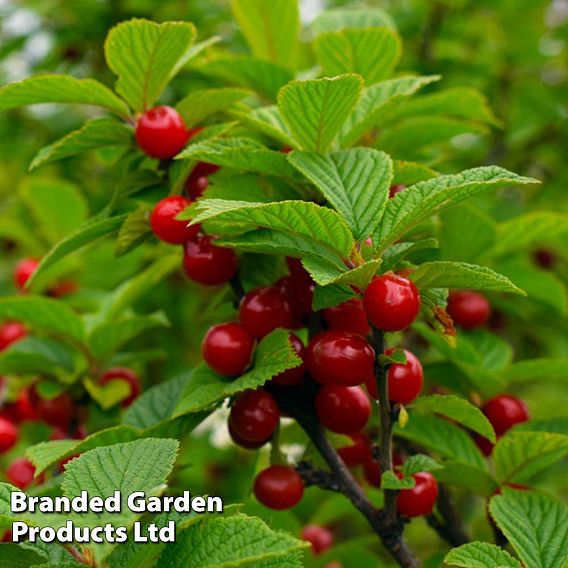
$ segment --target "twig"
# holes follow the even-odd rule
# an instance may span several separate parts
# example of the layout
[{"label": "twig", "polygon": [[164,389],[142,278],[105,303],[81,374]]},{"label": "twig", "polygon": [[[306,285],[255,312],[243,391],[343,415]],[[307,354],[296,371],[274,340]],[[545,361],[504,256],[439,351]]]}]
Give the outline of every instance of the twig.
[{"label": "twig", "polygon": [[468,543],[471,540],[465,531],[463,524],[456,510],[452,495],[445,485],[440,484],[437,502],[438,510],[444,521],[445,531],[445,536],[440,533],[443,538],[450,544],[455,547]]},{"label": "twig", "polygon": [[306,461],[302,461],[296,466],[296,470],[301,476],[305,486],[307,487],[315,485],[322,489],[331,491],[340,492],[342,491],[339,483],[334,475],[330,472],[317,469],[314,465]]}]

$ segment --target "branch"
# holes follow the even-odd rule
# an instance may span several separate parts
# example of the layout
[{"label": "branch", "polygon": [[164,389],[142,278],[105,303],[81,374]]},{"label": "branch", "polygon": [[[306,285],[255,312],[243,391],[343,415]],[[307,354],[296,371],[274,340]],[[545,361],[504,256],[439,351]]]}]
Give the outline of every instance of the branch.
[{"label": "branch", "polygon": [[451,493],[445,485],[440,483],[437,504],[439,512],[444,521],[445,529],[445,535],[440,534],[448,543],[455,547],[468,543],[471,540],[465,531],[461,520],[456,509]]},{"label": "branch", "polygon": [[296,466],[296,470],[301,476],[305,486],[307,487],[315,485],[322,489],[337,492],[341,492],[342,488],[333,473],[326,471],[317,469],[314,465],[307,461],[302,461]]}]

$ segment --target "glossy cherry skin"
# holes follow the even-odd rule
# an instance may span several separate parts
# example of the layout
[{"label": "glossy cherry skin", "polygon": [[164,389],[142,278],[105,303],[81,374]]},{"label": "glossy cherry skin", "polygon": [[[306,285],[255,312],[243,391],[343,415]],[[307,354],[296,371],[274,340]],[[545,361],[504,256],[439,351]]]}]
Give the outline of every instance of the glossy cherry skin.
[{"label": "glossy cherry skin", "polygon": [[371,453],[371,441],[364,433],[356,433],[348,435],[354,443],[353,444],[341,447],[337,449],[337,452],[347,467],[353,467],[364,464],[370,457]]},{"label": "glossy cherry skin", "polygon": [[[306,372],[306,368],[305,361],[300,366],[289,369],[275,376],[272,380],[273,383],[284,386],[288,386],[301,384]],[[304,361],[305,352],[305,350],[302,342],[298,336],[294,334],[290,334],[290,341],[297,355]]]},{"label": "glossy cherry skin", "polygon": [[19,436],[17,427],[10,421],[5,418],[0,417],[0,455],[8,451],[17,443]]},{"label": "glossy cherry skin", "polygon": [[311,545],[311,549],[314,555],[319,555],[331,548],[334,543],[334,537],[332,532],[326,527],[318,525],[311,524],[305,526],[302,530],[300,536],[302,540],[308,541]]},{"label": "glossy cherry skin", "polygon": [[188,226],[188,221],[177,220],[176,216],[191,204],[191,201],[181,196],[176,195],[167,197],[158,202],[154,208],[150,217],[150,224],[153,232],[157,238],[170,244],[184,244],[188,241],[196,237],[200,229],[199,225]]},{"label": "glossy cherry skin", "polygon": [[241,437],[234,429],[231,423],[232,422],[228,422],[228,428],[229,434],[234,443],[239,446],[245,449],[252,450],[257,449],[263,446],[269,439],[258,442],[251,442]]},{"label": "glossy cherry skin", "polygon": [[369,400],[362,389],[358,386],[350,387],[335,385],[325,385],[318,392],[315,400],[316,414],[321,424],[333,432],[341,434],[353,434],[362,430],[368,422],[371,412],[371,406]]},{"label": "glossy cherry skin", "polygon": [[310,342],[306,350],[305,358],[307,367],[313,378],[321,384],[332,384],[346,386],[354,386],[362,384],[373,371],[375,356],[374,350],[362,336],[353,333],[334,331],[325,331],[315,336]]},{"label": "glossy cherry skin", "polygon": [[394,273],[387,273],[380,276],[375,276],[365,291],[363,302],[369,321],[378,329],[391,332],[403,330],[412,324],[420,312],[420,293],[412,281]]},{"label": "glossy cherry skin", "polygon": [[397,498],[397,509],[400,515],[411,518],[431,514],[435,504],[438,494],[438,485],[436,480],[433,475],[427,472],[421,472],[412,475],[416,483],[414,488],[399,491]]},{"label": "glossy cherry skin", "polygon": [[127,368],[118,367],[109,369],[100,377],[99,382],[102,386],[112,381],[124,381],[129,386],[129,393],[127,397],[121,401],[121,406],[125,408],[131,405],[136,399],[140,395],[141,389],[139,376],[135,372]]},{"label": "glossy cherry skin", "polygon": [[284,510],[294,507],[302,498],[304,491],[304,484],[299,474],[291,467],[280,465],[272,465],[258,474],[255,480],[253,491],[258,501],[268,508],[276,510]]},{"label": "glossy cherry skin", "polygon": [[394,198],[397,194],[402,192],[406,190],[407,186],[403,184],[396,184],[389,187],[389,198]]},{"label": "glossy cherry skin", "polygon": [[207,189],[209,182],[208,177],[220,169],[220,166],[203,162],[199,162],[188,177],[186,181],[186,189],[188,194],[192,199],[196,199],[202,196],[203,192]]},{"label": "glossy cherry skin", "polygon": [[246,330],[240,324],[228,322],[216,325],[210,328],[203,339],[202,346],[202,356],[206,363],[217,373],[224,376],[236,376],[241,375],[250,364],[254,347],[254,340]]},{"label": "glossy cherry skin", "polygon": [[292,323],[292,318],[291,309],[284,293],[279,288],[266,286],[254,289],[247,293],[243,298],[240,304],[239,311],[239,317],[241,325],[248,331],[250,335],[256,339],[261,339],[272,331],[277,328],[289,328]]},{"label": "glossy cherry skin", "polygon": [[276,402],[270,394],[262,389],[247,391],[241,394],[231,408],[229,422],[234,432],[240,437],[248,442],[257,443],[263,442],[267,440],[272,436],[279,424],[280,414]]},{"label": "glossy cherry skin", "polygon": [[530,417],[528,409],[525,403],[518,398],[511,395],[499,395],[485,402],[482,410],[492,425],[497,436],[501,436],[516,424],[522,423],[528,421]]},{"label": "glossy cherry skin", "polygon": [[352,332],[365,336],[370,333],[370,328],[366,314],[363,308],[363,304],[361,299],[354,298],[346,301],[334,307],[323,309],[323,315],[324,319],[331,330]]},{"label": "glossy cherry skin", "polygon": [[226,284],[236,273],[238,268],[238,261],[234,251],[225,247],[216,246],[214,243],[214,238],[210,236],[198,236],[186,244],[183,264],[186,275],[192,280],[201,284],[210,286]]},{"label": "glossy cherry skin", "polygon": [[181,116],[174,108],[167,106],[158,106],[144,112],[137,121],[135,131],[135,137],[138,145],[143,152],[152,158],[164,160],[172,158],[182,150],[188,140],[190,135]]},{"label": "glossy cherry skin", "polygon": [[494,444],[486,438],[476,433],[472,435],[475,443],[478,448],[486,457],[490,456],[494,448]]},{"label": "glossy cherry skin", "polygon": [[[7,468],[6,475],[8,482],[17,487],[23,490],[25,490],[34,483],[35,467],[28,459],[22,457],[14,460]],[[43,476],[40,476],[38,482],[43,482]]]},{"label": "glossy cherry skin", "polygon": [[71,398],[68,393],[63,393],[52,399],[43,399],[37,392],[35,388],[30,389],[30,400],[39,418],[47,424],[64,429],[68,429],[69,425],[75,414],[75,406]]},{"label": "glossy cherry skin", "polygon": [[31,258],[24,258],[19,261],[16,266],[14,272],[14,281],[15,285],[19,290],[23,290],[27,282],[31,277],[37,268],[40,263],[39,259]]},{"label": "glossy cherry skin", "polygon": [[487,299],[479,293],[466,290],[452,292],[449,297],[447,308],[448,313],[456,324],[465,329],[474,329],[483,326],[488,320],[491,314],[491,308]]},{"label": "glossy cherry skin", "polygon": [[0,326],[0,351],[5,349],[14,343],[26,337],[27,333],[26,329],[22,323],[18,322],[12,321],[10,322],[6,322]]},{"label": "glossy cherry skin", "polygon": [[31,395],[31,387],[25,387],[20,390],[15,404],[17,411],[19,421],[35,421],[39,419],[37,412],[32,402]]},{"label": "glossy cherry skin", "polygon": [[[394,364],[389,368],[387,377],[389,396],[391,402],[402,404],[408,404],[414,400],[420,393],[423,385],[423,371],[421,363],[413,353],[405,349],[404,351],[407,360],[405,364]],[[396,350],[388,349],[384,354],[389,355]]]},{"label": "glossy cherry skin", "polygon": [[[379,488],[381,484],[381,470],[380,466],[375,459],[373,459],[370,452],[363,464],[363,471],[366,481],[373,486]],[[392,457],[394,468],[402,465],[403,461],[397,452],[393,452]]]}]

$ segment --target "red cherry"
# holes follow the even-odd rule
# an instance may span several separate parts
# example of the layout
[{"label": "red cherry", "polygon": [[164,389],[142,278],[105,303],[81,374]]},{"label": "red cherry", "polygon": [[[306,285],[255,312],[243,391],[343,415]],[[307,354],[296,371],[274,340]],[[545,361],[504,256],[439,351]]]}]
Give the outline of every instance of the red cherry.
[{"label": "red cherry", "polygon": [[240,324],[234,323],[224,323],[213,326],[209,329],[204,338],[202,344],[202,354],[205,361],[214,371],[221,375],[228,376],[236,376],[241,375],[250,364],[254,345],[254,340]]},{"label": "red cherry", "polygon": [[5,531],[0,542],[7,543],[11,543],[13,539],[13,535],[11,530],[9,529]]},{"label": "red cherry", "polygon": [[528,421],[530,417],[528,409],[525,403],[516,397],[509,395],[499,395],[487,401],[483,406],[482,410],[492,425],[497,436],[501,436],[516,424],[522,423]]},{"label": "red cherry", "polygon": [[396,184],[389,187],[389,198],[393,198],[399,193],[403,192],[407,187],[406,185],[402,184]]},{"label": "red cherry", "polygon": [[301,539],[310,542],[312,551],[314,555],[318,555],[326,551],[332,547],[334,542],[334,537],[332,532],[327,527],[311,524],[304,527],[301,532]]},{"label": "red cherry", "polygon": [[483,326],[489,318],[491,313],[491,308],[489,303],[485,297],[476,292],[465,290],[450,293],[448,301],[447,311],[455,323],[465,329],[474,329]]},{"label": "red cherry", "polygon": [[292,323],[292,319],[291,310],[286,297],[282,291],[275,287],[261,287],[248,292],[243,298],[240,304],[239,312],[240,322],[254,339],[261,339],[276,328],[289,328]]},{"label": "red cherry", "polygon": [[312,280],[309,274],[303,266],[300,259],[292,257],[287,257],[286,262],[290,275],[295,278],[310,281]]},{"label": "red cherry", "polygon": [[203,162],[199,162],[195,167],[189,176],[186,181],[186,189],[188,194],[192,199],[196,199],[202,196],[203,192],[206,190],[209,184],[208,176],[211,175],[221,168],[219,166]]},{"label": "red cherry", "polygon": [[228,430],[231,438],[235,444],[243,448],[252,450],[257,449],[263,446],[268,440],[264,440],[259,442],[251,442],[241,437],[234,429],[233,425],[228,421]]},{"label": "red cherry", "polygon": [[331,330],[344,331],[355,333],[365,336],[370,332],[370,327],[363,306],[362,300],[354,298],[346,301],[335,307],[323,309],[323,316],[327,324]]},{"label": "red cherry", "polygon": [[48,291],[49,296],[56,298],[60,298],[76,293],[78,289],[77,283],[71,280],[64,280],[51,286]]},{"label": "red cherry", "polygon": [[334,561],[325,565],[324,568],[343,568],[343,565],[338,562]]},{"label": "red cherry", "polygon": [[43,399],[37,392],[35,388],[30,389],[30,400],[37,413],[38,417],[46,423],[53,426],[59,427],[63,429],[67,429],[75,413],[75,409],[73,401],[68,393],[63,393],[52,399]]},{"label": "red cherry", "polygon": [[102,386],[112,381],[123,381],[127,383],[129,387],[129,392],[128,397],[121,401],[121,406],[124,408],[130,406],[139,395],[141,391],[140,380],[137,374],[133,370],[126,368],[118,367],[109,369],[100,377],[99,382]]},{"label": "red cherry", "polygon": [[[289,369],[275,376],[272,380],[273,383],[285,386],[296,385],[301,383],[306,373],[306,366],[304,362],[300,366]],[[296,353],[303,361],[304,358],[304,347],[302,342],[296,334],[290,334],[290,342]]]},{"label": "red cherry", "polygon": [[[7,468],[6,475],[9,483],[23,490],[24,490],[34,483],[35,467],[28,459],[22,457],[14,460]],[[38,483],[43,482],[44,477],[43,475],[39,478]]]},{"label": "red cherry", "polygon": [[284,294],[292,311],[292,328],[297,329],[303,327],[312,310],[312,300],[315,287],[315,283],[302,279],[296,279],[292,276],[288,276],[280,279],[276,282],[275,286],[279,288]]},{"label": "red cherry", "polygon": [[40,262],[38,259],[32,258],[25,258],[20,260],[17,264],[15,268],[14,275],[14,279],[15,285],[18,289],[23,290],[27,282],[31,277],[37,268]]},{"label": "red cherry", "polygon": [[533,260],[536,265],[546,270],[549,270],[553,268],[557,261],[557,258],[555,254],[552,250],[545,248],[540,248],[535,250],[532,254]]},{"label": "red cherry", "polygon": [[375,356],[374,350],[362,336],[353,333],[334,331],[326,331],[318,334],[311,340],[306,350],[306,365],[313,378],[321,384],[334,384],[346,386],[355,386],[363,383],[373,371]]},{"label": "red cherry", "polygon": [[210,236],[199,236],[186,243],[183,263],[186,275],[192,280],[204,285],[219,285],[224,284],[230,280],[236,273],[238,268],[238,262],[234,251],[231,249],[214,245],[214,238]]},{"label": "red cherry", "polygon": [[350,434],[349,436],[353,442],[353,445],[344,446],[337,449],[339,455],[347,467],[354,467],[363,464],[369,457],[371,453],[371,441],[365,434],[361,433]]},{"label": "red cherry", "polygon": [[371,406],[369,400],[362,389],[358,386],[348,387],[336,385],[325,385],[318,391],[315,401],[316,413],[321,424],[333,432],[341,434],[352,434],[361,431],[366,425],[371,413]]},{"label": "red cherry", "polygon": [[[381,484],[381,470],[380,466],[375,459],[374,460],[370,452],[363,464],[363,471],[366,481],[373,486],[379,488]],[[398,467],[403,464],[403,460],[397,452],[393,452],[392,456],[393,466]]]},{"label": "red cherry", "polygon": [[189,133],[181,116],[174,108],[167,106],[158,106],[144,112],[137,121],[135,132],[136,141],[141,150],[150,157],[163,160],[172,158],[182,150],[189,138]]},{"label": "red cherry", "polygon": [[254,483],[254,493],[259,502],[270,509],[279,510],[283,510],[291,508],[297,504],[302,498],[304,491],[304,485],[301,477],[293,468],[281,465],[272,465],[258,474]]},{"label": "red cherry", "polygon": [[4,350],[9,346],[18,341],[26,337],[27,333],[26,329],[23,324],[18,322],[12,321],[10,322],[6,322],[0,326],[0,351]]},{"label": "red cherry", "polygon": [[411,325],[419,314],[420,308],[420,293],[412,281],[393,273],[387,273],[380,276],[375,276],[365,291],[363,302],[369,321],[377,328],[384,331],[400,331]]},{"label": "red cherry", "polygon": [[249,442],[257,443],[266,441],[271,437],[279,424],[280,414],[276,403],[271,395],[263,389],[245,391],[238,398],[231,409],[229,420],[233,430],[239,437]]},{"label": "red cherry", "polygon": [[[390,401],[400,404],[409,404],[419,395],[423,385],[423,371],[421,363],[415,355],[406,349],[404,351],[407,360],[405,364],[394,364],[389,368],[387,377],[389,397]],[[389,349],[385,351],[385,355],[391,355],[396,349]]]},{"label": "red cherry", "polygon": [[157,203],[150,216],[150,223],[152,230],[156,237],[165,242],[172,244],[183,244],[197,236],[200,229],[200,225],[187,226],[189,221],[176,220],[176,216],[191,204],[192,202],[181,196],[175,195],[163,199]]},{"label": "red cherry", "polygon": [[486,457],[490,456],[493,450],[494,444],[484,437],[478,434],[473,434],[473,439],[475,443],[478,448]]},{"label": "red cherry", "polygon": [[18,397],[16,401],[16,407],[19,419],[19,420],[24,421],[28,420],[31,421],[35,421],[39,418],[36,410],[32,402],[31,397],[31,391],[30,387],[25,387],[19,392]]},{"label": "red cherry", "polygon": [[17,427],[10,421],[5,418],[0,417],[0,455],[8,451],[17,443],[19,436]]},{"label": "red cherry", "polygon": [[416,484],[413,488],[400,491],[397,497],[397,509],[400,515],[408,517],[416,517],[431,514],[438,495],[438,487],[437,482],[433,475],[427,472],[421,472],[413,475]]}]

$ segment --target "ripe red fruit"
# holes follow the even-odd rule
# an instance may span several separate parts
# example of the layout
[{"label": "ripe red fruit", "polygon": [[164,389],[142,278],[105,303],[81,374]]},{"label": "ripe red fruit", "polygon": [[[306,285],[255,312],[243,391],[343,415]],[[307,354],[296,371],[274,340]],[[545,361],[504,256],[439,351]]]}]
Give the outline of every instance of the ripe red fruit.
[{"label": "ripe red fruit", "polygon": [[327,527],[311,524],[304,527],[301,532],[301,539],[310,542],[312,551],[314,555],[318,555],[326,551],[332,547],[334,542],[334,537],[332,532]]},{"label": "ripe red fruit", "polygon": [[214,238],[210,236],[199,236],[186,243],[183,264],[186,275],[192,280],[204,285],[219,285],[224,284],[230,280],[236,273],[238,268],[238,261],[234,251],[231,249],[214,245]]},{"label": "ripe red fruit", "polygon": [[186,189],[189,196],[193,199],[200,197],[207,188],[209,184],[208,176],[211,175],[221,168],[220,166],[203,162],[199,162],[195,167],[189,176],[186,181]]},{"label": "ripe red fruit", "polygon": [[14,275],[14,282],[16,287],[21,290],[24,289],[25,285],[37,268],[40,262],[38,259],[32,258],[25,258],[20,260],[17,264],[15,268]]},{"label": "ripe red fruit", "polygon": [[202,355],[204,360],[213,370],[221,375],[228,376],[234,376],[241,375],[250,364],[254,345],[254,340],[244,328],[239,324],[230,322],[216,325],[210,328],[203,339],[202,346]]},{"label": "ripe red fruit", "polygon": [[476,292],[465,290],[450,293],[448,301],[447,311],[455,323],[465,329],[474,329],[483,326],[489,318],[491,313],[491,308],[489,303],[485,297]]},{"label": "ripe red fruit", "polygon": [[[405,364],[394,364],[389,368],[387,376],[389,397],[390,401],[399,404],[409,404],[419,395],[423,385],[423,371],[421,363],[413,353],[405,349],[404,351],[407,360]],[[389,355],[396,350],[388,349],[384,354]]]},{"label": "ripe red fruit", "polygon": [[183,244],[197,236],[200,229],[200,225],[187,226],[189,221],[176,220],[176,216],[191,204],[190,200],[178,195],[167,197],[158,202],[151,213],[150,219],[150,223],[152,230],[156,237],[165,242],[172,244]]},{"label": "ripe red fruit", "polygon": [[557,261],[557,258],[555,254],[552,250],[545,248],[540,248],[535,250],[532,254],[533,260],[536,265],[546,270],[549,270],[553,268]]},{"label": "ripe red fruit", "polygon": [[301,477],[293,468],[281,465],[272,465],[258,474],[254,483],[254,493],[259,502],[271,509],[278,510],[283,510],[291,508],[297,504],[302,498],[304,491],[304,485]]},{"label": "ripe red fruit", "polygon": [[317,417],[323,426],[336,433],[343,434],[352,434],[361,431],[366,425],[371,413],[371,406],[369,400],[362,389],[358,386],[348,387],[336,385],[325,385],[317,393],[315,403]]},{"label": "ripe red fruit", "polygon": [[528,421],[530,417],[528,409],[525,403],[521,400],[511,395],[499,395],[485,402],[482,410],[492,425],[497,436],[501,436],[516,424],[522,423]]},{"label": "ripe red fruit", "polygon": [[[28,459],[22,457],[14,460],[7,468],[6,475],[9,483],[23,490],[24,490],[34,483],[35,467]],[[39,482],[43,482],[43,476],[40,476]]]},{"label": "ripe red fruit", "polygon": [[[380,466],[374,458],[373,460],[371,453],[369,453],[367,458],[363,464],[363,471],[366,481],[373,486],[379,488],[381,484],[381,470]],[[393,466],[396,467],[403,465],[403,460],[397,452],[393,452],[392,456]]]},{"label": "ripe red fruit", "polygon": [[312,310],[312,303],[315,286],[313,281],[302,278],[296,278],[293,276],[289,276],[279,279],[274,285],[279,288],[286,297],[292,313],[292,327],[295,329],[303,327]]},{"label": "ripe red fruit", "polygon": [[331,330],[346,331],[359,334],[365,336],[370,332],[370,328],[366,314],[363,308],[363,303],[361,299],[354,298],[346,301],[332,308],[327,308],[323,310],[323,316],[327,324]]},{"label": "ripe red fruit", "polygon": [[0,351],[4,350],[9,346],[27,336],[27,332],[23,324],[14,321],[10,321],[0,325]]},{"label": "ripe red fruit", "polygon": [[135,372],[127,368],[117,367],[109,369],[100,377],[99,382],[102,386],[112,381],[123,381],[127,383],[129,387],[129,392],[128,397],[121,401],[122,408],[130,406],[139,395],[141,391],[140,380],[138,376]]},{"label": "ripe red fruit", "polygon": [[321,384],[333,384],[347,386],[354,386],[362,384],[373,371],[375,356],[374,350],[364,338],[357,334],[347,332],[327,331],[318,334],[310,342],[306,350],[305,358],[307,367],[313,378]]},{"label": "ripe red fruit", "polygon": [[494,444],[484,437],[478,434],[473,434],[473,439],[475,443],[478,448],[486,457],[490,456],[493,450]]},{"label": "ripe red fruit", "polygon": [[15,403],[19,420],[23,421],[27,420],[32,421],[38,420],[37,412],[32,402],[31,397],[31,391],[30,387],[25,387],[19,392],[18,397]]},{"label": "ripe red fruit", "polygon": [[259,442],[251,442],[243,438],[235,431],[233,426],[232,426],[231,422],[228,422],[228,430],[231,438],[235,444],[243,448],[252,450],[257,449],[263,446],[268,440],[264,440]]},{"label": "ripe red fruit", "polygon": [[271,437],[279,424],[280,414],[276,403],[271,395],[263,389],[247,391],[241,394],[231,408],[229,422],[234,432],[240,437],[249,442],[257,443],[266,441]]},{"label": "ripe red fruit", "polygon": [[38,417],[46,423],[53,426],[59,427],[63,429],[67,429],[75,413],[75,409],[73,401],[68,393],[63,393],[52,399],[43,399],[34,387],[30,391],[30,400],[37,413]]},{"label": "ripe red fruit", "polygon": [[433,475],[427,472],[421,472],[412,475],[416,483],[413,488],[400,491],[397,497],[397,509],[400,515],[408,517],[416,517],[431,514],[438,495],[438,487],[437,482]]},{"label": "ripe red fruit", "polygon": [[0,454],[4,453],[8,451],[17,443],[19,435],[17,427],[10,421],[0,416]]},{"label": "ripe red fruit", "polygon": [[138,145],[142,151],[150,157],[163,160],[172,158],[182,150],[188,140],[190,135],[181,116],[174,108],[167,106],[158,106],[144,112],[137,121],[135,131],[135,137]]},{"label": "ripe red fruit", "polygon": [[389,187],[389,198],[393,198],[399,193],[400,193],[405,190],[407,186],[403,184],[396,184]]},{"label": "ripe red fruit", "polygon": [[371,456],[371,441],[364,433],[356,433],[349,436],[354,443],[350,445],[341,447],[336,450],[347,467],[353,467],[364,464],[364,462]]},{"label": "ripe red fruit", "polygon": [[67,296],[76,293],[78,289],[77,283],[71,280],[63,280],[51,286],[48,291],[48,295],[55,298],[59,298]]},{"label": "ripe red fruit", "polygon": [[289,328],[292,323],[292,319],[291,310],[286,297],[280,289],[266,286],[257,288],[247,293],[243,298],[240,304],[239,311],[240,322],[250,335],[256,339],[261,339],[276,328]]},{"label": "ripe red fruit", "polygon": [[393,273],[387,273],[380,276],[375,276],[365,291],[363,302],[369,321],[377,328],[384,331],[400,331],[412,324],[420,312],[420,293],[412,281]]},{"label": "ripe red fruit", "polygon": [[[272,380],[273,383],[284,386],[296,385],[301,383],[306,373],[306,366],[304,361],[300,366],[289,369],[275,376]],[[297,355],[303,360],[304,358],[304,347],[302,342],[296,334],[290,334],[290,341]]]}]

